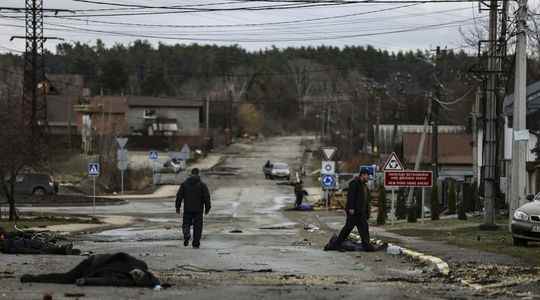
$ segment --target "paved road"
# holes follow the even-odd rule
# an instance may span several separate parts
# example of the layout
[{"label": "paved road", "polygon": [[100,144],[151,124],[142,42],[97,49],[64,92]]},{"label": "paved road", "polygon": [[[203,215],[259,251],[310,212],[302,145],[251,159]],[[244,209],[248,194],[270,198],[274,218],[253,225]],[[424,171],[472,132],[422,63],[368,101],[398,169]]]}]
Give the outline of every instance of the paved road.
[{"label": "paved road", "polygon": [[[338,212],[292,212],[285,210],[293,204],[292,187],[264,179],[260,168],[267,159],[287,162],[294,168],[299,166],[303,152],[302,139],[298,137],[272,138],[252,145],[234,145],[227,150],[222,168],[238,174],[231,176],[204,176],[213,193],[213,210],[205,220],[205,231],[201,249],[197,250],[181,245],[178,216],[174,212],[174,199],[132,201],[126,205],[96,208],[99,215],[120,215],[136,217],[137,222],[130,227],[77,236],[76,247],[95,253],[126,252],[145,260],[162,279],[173,284],[172,288],[159,291],[138,289],[66,286],[42,284],[22,285],[15,279],[0,279],[3,286],[0,296],[9,299],[37,299],[47,292],[54,292],[54,299],[61,299],[66,292],[81,292],[85,294],[84,299],[166,299],[182,297],[186,299],[212,299],[218,297],[222,299],[332,299],[336,298],[355,299],[402,299],[406,298],[425,299],[448,297],[450,287],[440,284],[423,284],[423,270],[399,257],[378,253],[353,253],[325,252],[320,250],[333,231],[330,227],[343,220]],[[81,261],[82,257],[68,256],[3,256],[0,271],[14,271],[17,277],[27,272],[33,273],[65,271]],[[78,214],[89,214],[93,210],[88,207],[72,208],[45,208],[41,210]],[[303,228],[310,223],[322,228],[311,233]],[[451,292],[451,296],[460,296],[466,292],[456,289]]]}]

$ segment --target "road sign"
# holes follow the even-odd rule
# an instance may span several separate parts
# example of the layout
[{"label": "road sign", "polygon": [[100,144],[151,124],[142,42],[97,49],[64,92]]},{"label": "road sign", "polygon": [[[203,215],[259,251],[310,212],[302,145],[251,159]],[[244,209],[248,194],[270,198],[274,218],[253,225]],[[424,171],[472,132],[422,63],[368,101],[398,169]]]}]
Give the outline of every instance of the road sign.
[{"label": "road sign", "polygon": [[384,182],[385,187],[418,187],[423,188],[428,187],[432,187],[433,181],[433,176],[432,171],[385,171]]},{"label": "road sign", "polygon": [[404,170],[404,169],[402,165],[395,152],[392,152],[392,153],[388,158],[385,163],[383,169],[385,171],[400,171]]},{"label": "road sign", "polygon": [[334,175],[335,173],[335,162],[333,161],[322,161],[321,172],[321,174],[326,175]]},{"label": "road sign", "polygon": [[336,179],[334,175],[323,175],[321,179],[321,184],[324,190],[325,189],[331,189],[335,188],[336,184]]},{"label": "road sign", "polygon": [[129,164],[127,160],[120,160],[117,162],[117,166],[120,171],[124,171],[128,169],[128,164]]},{"label": "road sign", "polygon": [[334,156],[337,149],[336,147],[322,147],[321,150],[325,159],[328,160],[332,160],[333,156]]},{"label": "road sign", "polygon": [[122,148],[117,150],[117,160],[120,161],[128,161],[128,150]]},{"label": "road sign", "polygon": [[98,163],[89,163],[88,166],[88,172],[89,176],[99,176],[100,174],[100,164]]},{"label": "road sign", "polygon": [[127,143],[128,142],[128,138],[116,138],[117,143],[119,147],[119,148],[123,149]]},{"label": "road sign", "polygon": [[368,174],[369,178],[369,180],[374,180],[376,171],[376,165],[361,165],[360,168],[360,172],[364,170],[366,170]]},{"label": "road sign", "polygon": [[149,159],[154,161],[158,160],[159,156],[158,152],[157,151],[153,151],[153,150],[149,152]]},{"label": "road sign", "polygon": [[182,160],[186,160],[190,158],[190,153],[191,151],[188,145],[186,144],[185,143],[180,152],[181,153],[182,153],[185,158]]}]

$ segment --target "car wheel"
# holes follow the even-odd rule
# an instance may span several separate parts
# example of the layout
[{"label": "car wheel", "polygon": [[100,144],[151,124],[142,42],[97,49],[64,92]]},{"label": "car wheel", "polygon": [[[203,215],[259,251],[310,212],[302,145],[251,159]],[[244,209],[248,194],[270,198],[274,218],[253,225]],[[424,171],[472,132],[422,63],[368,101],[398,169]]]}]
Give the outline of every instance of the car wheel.
[{"label": "car wheel", "polygon": [[32,194],[35,196],[44,196],[46,194],[45,189],[39,187],[34,189]]},{"label": "car wheel", "polygon": [[515,237],[513,237],[513,245],[515,246],[519,246],[517,247],[521,246],[523,247],[527,246],[528,242],[526,239],[519,238]]}]

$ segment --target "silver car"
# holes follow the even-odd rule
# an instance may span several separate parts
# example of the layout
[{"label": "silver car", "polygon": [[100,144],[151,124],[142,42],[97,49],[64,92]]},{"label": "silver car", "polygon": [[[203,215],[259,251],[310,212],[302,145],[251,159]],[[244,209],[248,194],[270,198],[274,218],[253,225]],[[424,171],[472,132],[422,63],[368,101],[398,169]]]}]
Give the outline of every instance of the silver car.
[{"label": "silver car", "polygon": [[530,202],[518,208],[514,213],[511,228],[514,245],[519,246],[526,246],[529,241],[535,241],[540,242],[540,192],[535,196],[531,195],[527,196]]},{"label": "silver car", "polygon": [[281,178],[288,180],[290,180],[290,177],[291,173],[289,167],[286,163],[274,163],[272,166],[269,177],[270,179]]}]

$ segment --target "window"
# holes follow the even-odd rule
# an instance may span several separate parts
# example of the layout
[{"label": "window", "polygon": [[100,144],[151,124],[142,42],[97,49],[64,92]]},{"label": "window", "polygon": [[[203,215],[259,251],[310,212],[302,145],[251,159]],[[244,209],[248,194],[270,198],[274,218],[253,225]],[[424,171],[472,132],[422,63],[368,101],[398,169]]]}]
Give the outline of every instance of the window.
[{"label": "window", "polygon": [[154,109],[146,109],[145,108],[143,117],[146,119],[155,119],[156,117],[156,110]]}]

